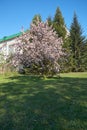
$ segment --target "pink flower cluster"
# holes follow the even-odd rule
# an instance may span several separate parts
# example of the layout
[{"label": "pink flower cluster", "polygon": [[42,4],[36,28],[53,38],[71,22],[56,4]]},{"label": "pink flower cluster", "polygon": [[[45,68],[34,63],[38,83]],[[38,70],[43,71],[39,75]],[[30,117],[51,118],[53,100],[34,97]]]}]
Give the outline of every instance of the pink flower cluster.
[{"label": "pink flower cluster", "polygon": [[58,62],[62,55],[63,55],[62,46],[63,43],[61,38],[58,38],[58,36],[54,30],[50,27],[48,26],[48,22],[42,23],[44,22],[38,22],[38,24],[36,25],[32,23],[29,31],[28,31],[18,38],[16,46],[16,53],[13,58],[12,63],[16,66],[20,64],[22,64],[26,67],[38,66],[36,67],[41,69],[39,70],[44,73],[44,71],[48,71],[49,72],[53,71],[58,72],[60,68],[59,64]]}]

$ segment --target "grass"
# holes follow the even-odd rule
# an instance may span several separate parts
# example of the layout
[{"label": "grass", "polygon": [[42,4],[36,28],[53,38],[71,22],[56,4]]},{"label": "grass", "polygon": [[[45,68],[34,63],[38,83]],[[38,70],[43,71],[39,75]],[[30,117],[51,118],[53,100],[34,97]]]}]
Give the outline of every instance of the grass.
[{"label": "grass", "polygon": [[54,78],[43,79],[39,77],[33,76],[21,76],[16,74],[14,75],[0,75],[0,130],[87,130],[87,73],[70,73],[68,74],[61,74],[61,78],[53,77]]}]

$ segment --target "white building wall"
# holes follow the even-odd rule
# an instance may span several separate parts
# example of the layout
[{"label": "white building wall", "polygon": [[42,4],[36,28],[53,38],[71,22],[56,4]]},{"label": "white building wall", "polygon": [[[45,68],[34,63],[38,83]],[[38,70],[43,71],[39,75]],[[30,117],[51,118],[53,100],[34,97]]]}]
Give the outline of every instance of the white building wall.
[{"label": "white building wall", "polygon": [[[17,41],[16,37],[15,39],[10,40],[0,43],[0,53],[1,53],[7,56],[11,53],[13,52],[14,54],[15,50],[15,46],[14,46],[17,42]],[[12,52],[11,50],[12,48]]]},{"label": "white building wall", "polygon": [[6,62],[4,61],[7,59],[8,55],[15,53],[16,53],[15,44],[17,44],[17,38],[16,38],[6,41],[0,43],[0,63]]}]

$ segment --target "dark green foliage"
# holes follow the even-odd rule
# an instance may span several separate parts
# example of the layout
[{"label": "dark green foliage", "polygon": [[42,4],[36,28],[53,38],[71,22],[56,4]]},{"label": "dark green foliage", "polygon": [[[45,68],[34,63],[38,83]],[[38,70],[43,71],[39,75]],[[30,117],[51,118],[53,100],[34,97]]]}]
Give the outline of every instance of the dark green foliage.
[{"label": "dark green foliage", "polygon": [[62,37],[64,39],[66,35],[66,31],[65,26],[64,19],[61,12],[59,6],[56,10],[56,12],[54,16],[53,22],[53,26],[59,37]]},{"label": "dark green foliage", "polygon": [[61,68],[61,72],[76,72],[87,71],[87,43],[86,39],[83,35],[83,33],[81,27],[81,26],[78,21],[76,14],[74,14],[73,21],[71,25],[70,32],[70,36],[65,39],[64,42],[63,47],[65,51],[66,55],[66,57],[63,57],[61,64],[62,70]]},{"label": "dark green foliage", "polygon": [[70,44],[71,54],[73,57],[72,71],[83,71],[84,68],[82,66],[82,49],[85,43],[85,38],[82,34],[82,31],[81,26],[78,21],[76,14],[74,14],[73,21],[71,25],[70,32],[70,37],[71,41]]},{"label": "dark green foliage", "polygon": [[61,72],[71,72],[72,71],[73,61],[73,57],[71,53],[70,46],[70,41],[71,41],[70,37],[67,37],[64,41],[63,47],[65,54],[62,58],[60,62],[61,68]]},{"label": "dark green foliage", "polygon": [[59,70],[57,73],[54,67],[54,64],[49,61],[45,59],[44,59],[43,63],[44,62],[45,67],[42,68],[42,67],[40,62],[37,66],[37,64],[33,64],[29,67],[25,68],[25,69],[28,75],[29,74],[32,75],[30,74],[37,75],[43,77],[53,77],[54,75],[58,75],[59,74]]},{"label": "dark green foliage", "polygon": [[37,23],[42,21],[41,15],[38,14],[34,16],[32,20],[32,24],[33,22],[35,25],[39,24]]},{"label": "dark green foliage", "polygon": [[48,24],[49,26],[53,25],[53,22],[51,17],[50,16],[47,18]]},{"label": "dark green foliage", "polygon": [[84,71],[87,71],[87,41],[86,41],[82,49],[82,66],[84,69]]},{"label": "dark green foliage", "polygon": [[18,72],[20,74],[25,74],[25,70],[23,69],[19,69]]},{"label": "dark green foliage", "polygon": [[59,6],[56,10],[53,20],[53,22],[49,16],[48,21],[49,25],[52,25],[54,29],[60,38],[61,37],[62,37],[63,43],[63,48],[66,54],[67,55],[64,55],[60,60],[61,71],[60,69],[61,72],[65,72],[69,71],[69,66],[68,68],[70,54],[68,53],[70,52],[69,45],[69,40],[67,36],[66,38],[67,33],[65,24],[64,19],[61,12]]},{"label": "dark green foliage", "polygon": [[86,41],[87,43],[85,36],[84,38],[83,33],[81,27],[81,26],[78,21],[76,14],[75,13],[73,19],[70,29],[70,36],[67,37],[66,35],[67,35],[66,27],[64,21],[64,17],[63,19],[62,14],[59,8],[57,8],[53,21],[52,23],[52,21],[50,17],[49,16],[48,22],[49,20],[49,25],[53,25],[54,31],[55,29],[60,38],[61,36],[63,39],[63,43],[64,41],[63,47],[65,51],[66,55],[61,59],[60,64],[61,68],[61,72],[67,72],[76,71],[74,72],[81,71],[86,71],[87,69],[87,57],[86,59],[87,55],[87,45]]}]

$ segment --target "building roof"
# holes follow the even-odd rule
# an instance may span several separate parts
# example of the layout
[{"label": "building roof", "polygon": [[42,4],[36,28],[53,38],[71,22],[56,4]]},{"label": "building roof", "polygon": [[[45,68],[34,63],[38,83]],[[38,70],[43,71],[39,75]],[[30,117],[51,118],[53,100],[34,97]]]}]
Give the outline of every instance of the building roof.
[{"label": "building roof", "polygon": [[6,41],[13,39],[21,35],[22,33],[23,32],[19,32],[19,33],[8,36],[4,36],[1,40],[0,38],[0,43]]}]

